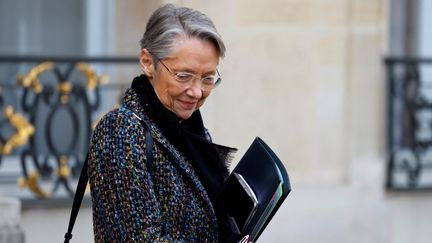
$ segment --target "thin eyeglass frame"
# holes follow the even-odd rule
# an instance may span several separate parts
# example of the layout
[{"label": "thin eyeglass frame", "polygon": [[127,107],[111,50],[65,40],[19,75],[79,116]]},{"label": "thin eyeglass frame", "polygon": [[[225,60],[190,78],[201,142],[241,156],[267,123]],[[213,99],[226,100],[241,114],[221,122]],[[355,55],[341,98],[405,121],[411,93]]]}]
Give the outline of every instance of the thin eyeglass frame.
[{"label": "thin eyeglass frame", "polygon": [[[159,61],[172,76],[173,74],[173,78],[178,82],[181,83],[183,83],[177,79],[177,73],[174,72],[168,68],[164,62],[160,59],[159,60]],[[218,77],[214,83],[214,84],[211,89],[205,91],[210,91],[219,85],[221,81],[221,76],[217,68],[216,67],[216,72]],[[197,79],[201,81],[201,83],[204,78],[200,78],[195,75],[195,74],[187,72],[184,72],[190,74],[195,79]]]}]

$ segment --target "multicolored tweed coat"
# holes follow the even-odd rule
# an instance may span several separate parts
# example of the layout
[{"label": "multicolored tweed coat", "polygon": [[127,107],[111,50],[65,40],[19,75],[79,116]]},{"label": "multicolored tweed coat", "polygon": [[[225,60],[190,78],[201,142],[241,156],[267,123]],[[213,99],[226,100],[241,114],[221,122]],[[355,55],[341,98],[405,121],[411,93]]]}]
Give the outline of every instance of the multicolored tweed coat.
[{"label": "multicolored tweed coat", "polygon": [[[93,218],[94,236],[96,242],[217,242],[217,222],[214,210],[208,196],[191,165],[185,158],[182,153],[172,146],[162,134],[156,124],[149,120],[140,104],[137,95],[133,89],[128,89],[121,107],[110,112],[103,117],[95,129],[91,141],[89,167],[88,173],[90,182],[93,207]],[[153,145],[152,149],[153,161],[151,167],[146,163],[145,128],[149,130],[153,138]],[[140,119],[145,123],[146,128],[141,124]]]}]

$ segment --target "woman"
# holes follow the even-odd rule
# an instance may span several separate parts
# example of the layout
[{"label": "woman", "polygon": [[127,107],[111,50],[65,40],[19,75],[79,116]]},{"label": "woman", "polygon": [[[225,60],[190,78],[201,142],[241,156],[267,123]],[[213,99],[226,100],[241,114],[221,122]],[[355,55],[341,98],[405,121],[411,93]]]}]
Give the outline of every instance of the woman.
[{"label": "woman", "polygon": [[223,242],[230,233],[220,197],[223,183],[228,174],[226,159],[233,149],[213,144],[203,124],[199,109],[220,81],[220,76],[217,68],[219,61],[224,55],[225,47],[211,20],[200,12],[187,8],[165,5],[153,13],[147,25],[141,44],[140,65],[144,74],[135,78],[126,93],[121,107],[106,114],[99,123],[94,132],[91,143],[89,173],[93,206],[95,242]]}]

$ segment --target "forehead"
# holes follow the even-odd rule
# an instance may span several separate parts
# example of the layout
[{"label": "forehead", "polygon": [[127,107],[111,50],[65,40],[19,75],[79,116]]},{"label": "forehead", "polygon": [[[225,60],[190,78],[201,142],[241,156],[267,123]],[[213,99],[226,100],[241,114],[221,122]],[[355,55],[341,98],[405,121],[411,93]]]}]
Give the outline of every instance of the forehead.
[{"label": "forehead", "polygon": [[201,66],[209,68],[209,67],[215,69],[219,62],[219,57],[217,49],[214,44],[210,41],[203,40],[195,37],[178,36],[175,41],[175,44],[170,55],[167,59],[174,63],[178,65],[192,68],[196,66]]}]

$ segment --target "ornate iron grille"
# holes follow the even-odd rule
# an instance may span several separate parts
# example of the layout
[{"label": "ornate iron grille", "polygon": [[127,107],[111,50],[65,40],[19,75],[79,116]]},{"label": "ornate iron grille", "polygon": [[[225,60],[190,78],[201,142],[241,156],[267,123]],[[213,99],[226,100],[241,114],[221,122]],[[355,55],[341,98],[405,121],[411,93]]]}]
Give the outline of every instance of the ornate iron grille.
[{"label": "ornate iron grille", "polygon": [[387,180],[386,185],[388,189],[397,190],[432,190],[432,59],[406,58],[387,58],[385,61],[387,73],[388,97],[388,157]]},{"label": "ornate iron grille", "polygon": [[[18,185],[25,188],[35,197],[41,199],[49,199],[73,196],[76,182],[83,164],[96,113],[100,110],[100,105],[103,99],[113,99],[113,97],[102,94],[104,90],[115,89],[119,92],[124,88],[121,83],[101,86],[106,82],[108,76],[98,74],[91,64],[106,66],[111,65],[111,70],[120,64],[138,64],[137,58],[133,57],[94,58],[78,57],[74,58],[58,57],[39,57],[29,56],[25,57],[3,56],[0,60],[0,67],[6,74],[16,70],[16,84],[11,84],[10,80],[0,83],[0,109],[3,113],[0,117],[0,173],[7,158],[16,156],[15,166],[19,166],[21,175],[18,181]],[[5,174],[0,174],[0,182],[15,180],[16,176],[9,176],[9,180]],[[4,97],[12,95],[12,102]],[[118,99],[114,98],[114,103],[118,103]]]}]

